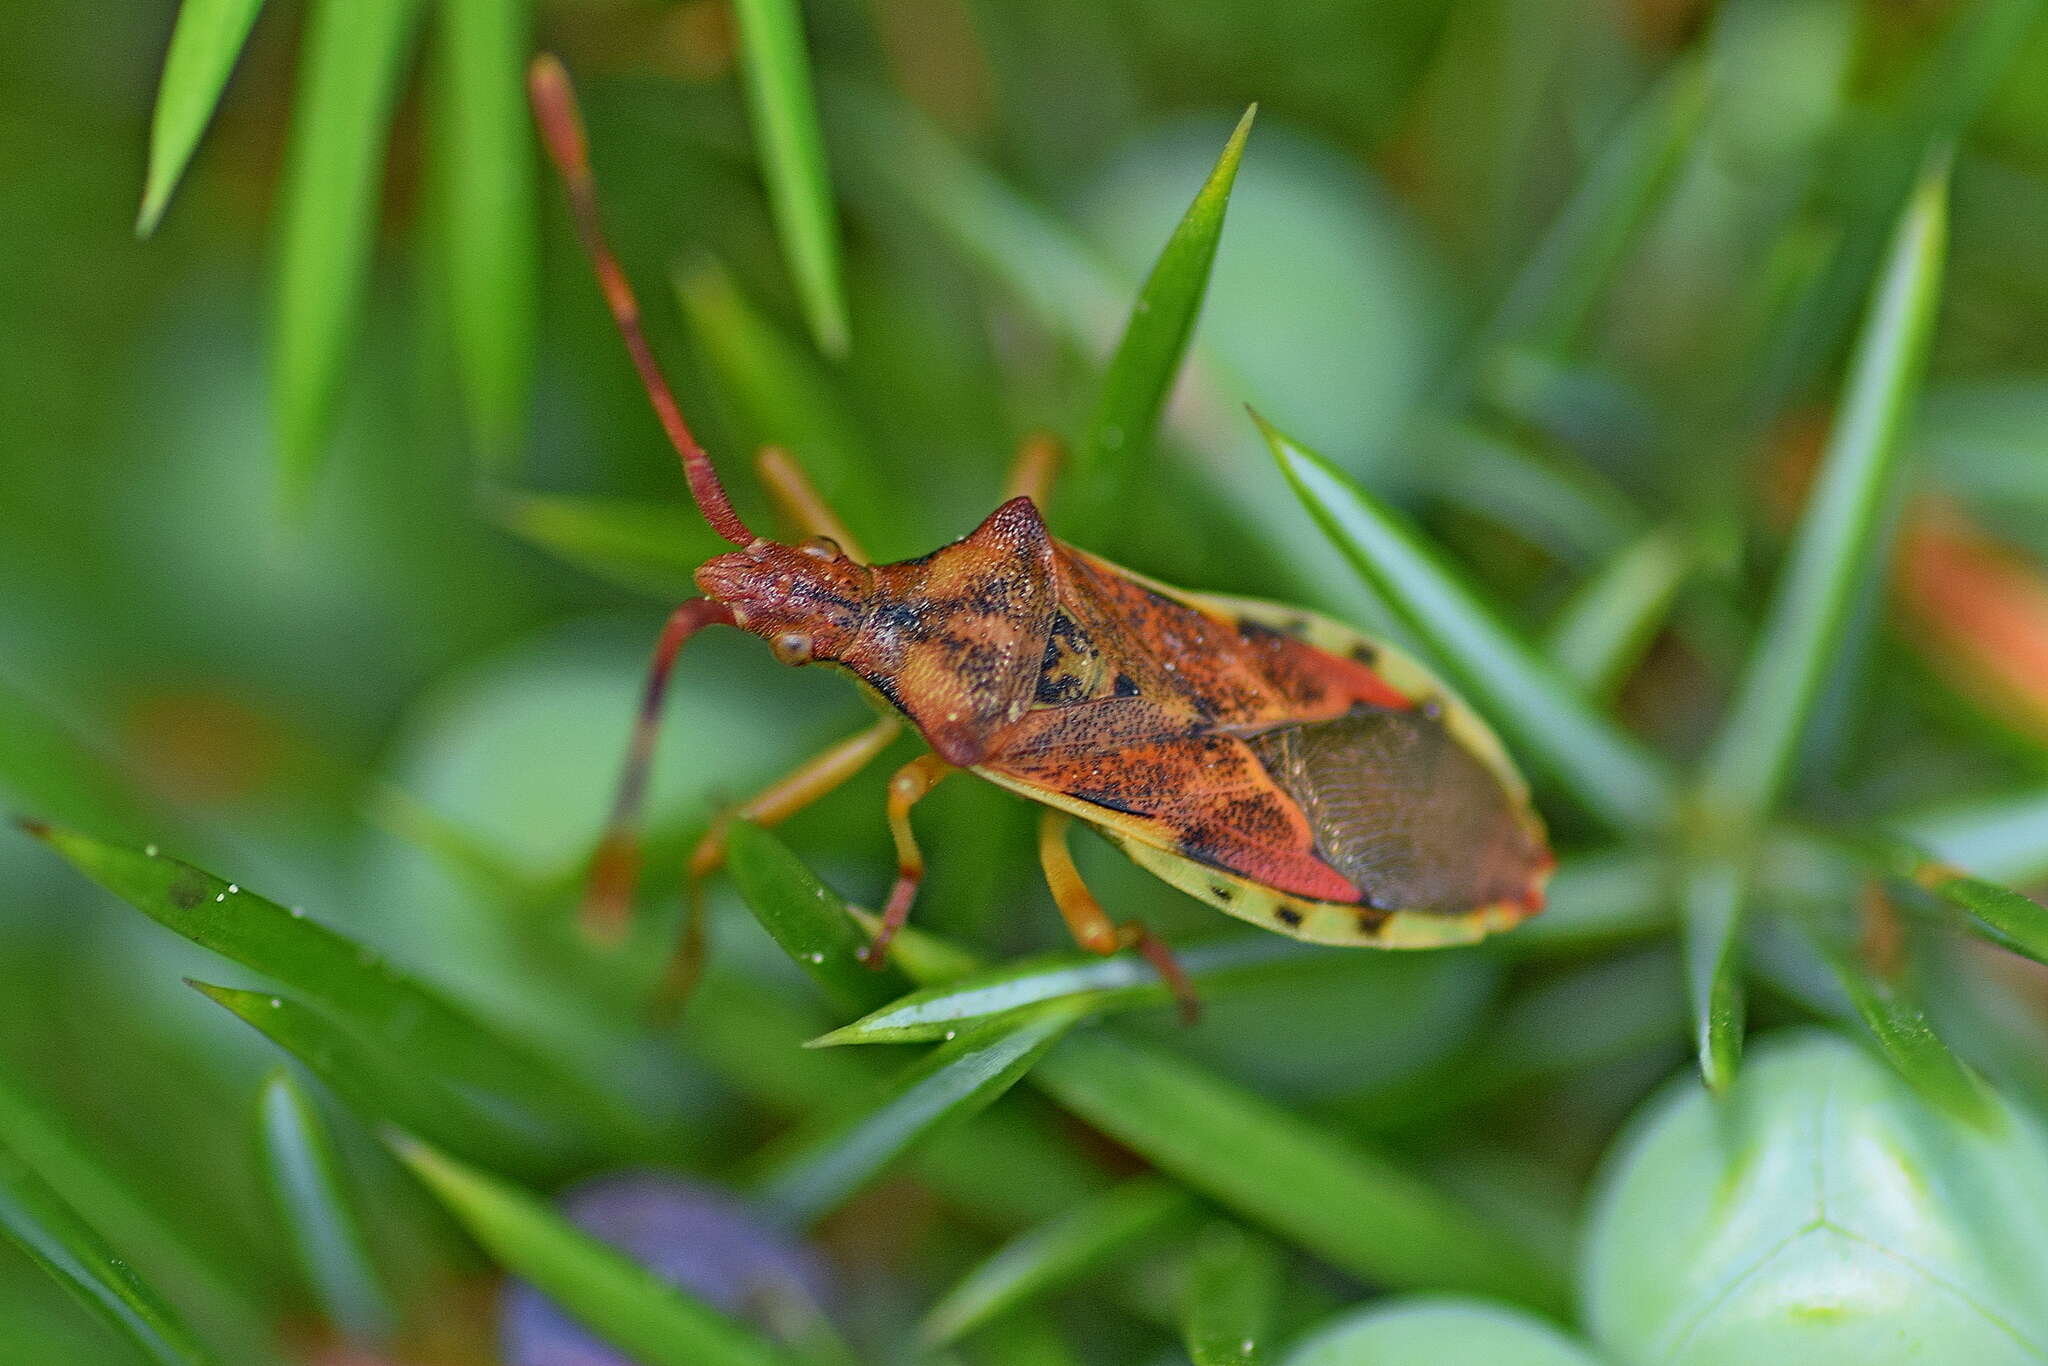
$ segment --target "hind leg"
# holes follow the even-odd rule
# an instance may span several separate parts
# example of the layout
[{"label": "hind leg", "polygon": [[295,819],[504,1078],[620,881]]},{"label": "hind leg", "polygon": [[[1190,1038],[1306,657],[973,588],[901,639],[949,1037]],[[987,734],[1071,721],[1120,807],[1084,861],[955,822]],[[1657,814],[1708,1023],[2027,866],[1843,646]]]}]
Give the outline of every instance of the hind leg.
[{"label": "hind leg", "polygon": [[1114,922],[1087,887],[1073,861],[1066,837],[1072,818],[1067,812],[1048,807],[1040,814],[1039,851],[1048,885],[1067,927],[1082,948],[1107,957],[1127,948],[1135,948],[1153,965],[1176,1000],[1184,1023],[1193,1024],[1199,1017],[1200,1005],[1187,976],[1167,946],[1138,921]]}]

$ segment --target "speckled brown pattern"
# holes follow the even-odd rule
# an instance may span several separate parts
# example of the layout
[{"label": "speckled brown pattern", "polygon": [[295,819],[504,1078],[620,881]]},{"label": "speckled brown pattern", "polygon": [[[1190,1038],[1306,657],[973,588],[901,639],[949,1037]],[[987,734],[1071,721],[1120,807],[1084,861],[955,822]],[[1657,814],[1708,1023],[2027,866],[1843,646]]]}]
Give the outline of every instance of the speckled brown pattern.
[{"label": "speckled brown pattern", "polygon": [[[867,567],[815,547],[753,546],[707,563],[698,582],[787,657],[838,662],[914,723],[941,758],[1096,824],[1162,877],[1169,859],[1222,876],[1167,878],[1215,905],[1302,937],[1386,943],[1391,919],[1472,917],[1474,933],[1533,911],[1551,861],[1523,790],[1489,731],[1417,666],[1371,641],[1310,615],[1181,594],[1051,539],[1030,499],[1013,498],[965,538],[917,560]],[[1449,927],[1405,931],[1414,943],[1466,936]]]}]

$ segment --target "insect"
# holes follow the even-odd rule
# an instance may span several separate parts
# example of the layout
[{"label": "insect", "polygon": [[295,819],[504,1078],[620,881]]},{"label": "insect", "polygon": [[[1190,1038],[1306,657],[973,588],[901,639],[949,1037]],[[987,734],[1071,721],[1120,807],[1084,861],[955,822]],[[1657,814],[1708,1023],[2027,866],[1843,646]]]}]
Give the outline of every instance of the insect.
[{"label": "insect", "polygon": [[[910,819],[913,807],[943,779],[963,769],[1042,805],[1038,850],[1053,897],[1076,941],[1097,954],[1139,949],[1191,1011],[1194,997],[1167,948],[1138,922],[1116,923],[1081,881],[1066,842],[1073,819],[1092,825],[1142,867],[1215,908],[1300,940],[1394,948],[1466,943],[1536,913],[1553,860],[1524,785],[1492,731],[1434,677],[1402,654],[1323,617],[1273,603],[1187,592],[1146,579],[1050,536],[1038,509],[1055,463],[1044,444],[1027,446],[1011,496],[967,536],[914,561],[866,564],[793,465],[771,458],[762,470],[813,537],[793,546],[755,535],[734,510],[711,460],[691,434],[644,338],[634,294],[601,229],[581,117],[561,64],[541,56],[529,81],[539,124],[608,304],[704,517],[736,549],[708,560],[694,575],[704,595],[673,610],[654,653],[621,787],[593,871],[589,906],[599,923],[624,917],[637,867],[637,817],[663,699],[678,650],[702,628],[726,624],[761,636],[784,664],[830,663],[854,675],[879,705],[883,717],[737,808],[731,816],[772,824],[853,776],[909,724],[930,748],[894,773],[886,801],[899,869],[865,960],[878,966],[910,911],[925,867]],[[720,864],[726,825],[717,823],[690,860],[693,882]]]}]

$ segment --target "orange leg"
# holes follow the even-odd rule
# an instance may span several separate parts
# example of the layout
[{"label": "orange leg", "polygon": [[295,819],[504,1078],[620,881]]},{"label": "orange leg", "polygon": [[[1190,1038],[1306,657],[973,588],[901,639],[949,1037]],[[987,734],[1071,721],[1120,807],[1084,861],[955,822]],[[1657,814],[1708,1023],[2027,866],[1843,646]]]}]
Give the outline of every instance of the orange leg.
[{"label": "orange leg", "polygon": [[882,924],[871,942],[861,951],[862,962],[877,970],[886,963],[889,945],[908,917],[915,895],[924,875],[924,860],[909,819],[911,808],[956,769],[934,754],[926,753],[904,764],[891,779],[887,802],[888,819],[898,852],[898,875],[885,907]]},{"label": "orange leg", "polygon": [[783,515],[806,535],[826,537],[836,542],[850,559],[864,564],[868,559],[849,529],[822,497],[791,453],[781,446],[762,446],[756,457],[757,471]]},{"label": "orange leg", "polygon": [[1199,1002],[1185,973],[1166,945],[1138,921],[1115,923],[1086,886],[1072,858],[1065,835],[1072,818],[1067,812],[1048,807],[1042,811],[1039,829],[1039,854],[1048,885],[1067,927],[1082,949],[1106,956],[1134,947],[1152,964],[1179,1004],[1183,1023],[1194,1024],[1199,1017]]},{"label": "orange leg", "polygon": [[1041,432],[1028,436],[1020,445],[1006,481],[1004,499],[1027,495],[1040,508],[1045,507],[1054,480],[1065,457],[1064,446],[1058,437]]},{"label": "orange leg", "polygon": [[704,626],[734,622],[728,608],[708,599],[694,599],[676,608],[668,619],[653,654],[630,744],[627,761],[606,827],[594,859],[580,918],[586,934],[600,942],[615,942],[624,935],[641,857],[639,826],[649,768],[658,734],[663,704],[676,656],[684,644]]},{"label": "orange leg", "polygon": [[850,780],[901,734],[902,720],[892,714],[821,752],[741,804],[719,815],[693,851],[685,875],[685,910],[675,956],[655,999],[658,1013],[673,1014],[687,998],[700,976],[705,958],[703,881],[724,863],[729,830],[736,819],[770,827],[780,823]]}]

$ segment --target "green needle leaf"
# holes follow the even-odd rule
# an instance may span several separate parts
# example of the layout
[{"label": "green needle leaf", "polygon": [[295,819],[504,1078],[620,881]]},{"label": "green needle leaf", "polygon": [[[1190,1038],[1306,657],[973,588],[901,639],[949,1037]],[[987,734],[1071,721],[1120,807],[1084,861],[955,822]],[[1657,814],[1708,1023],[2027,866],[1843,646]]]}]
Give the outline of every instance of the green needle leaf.
[{"label": "green needle leaf", "polygon": [[766,177],[773,216],[811,331],[820,349],[834,357],[846,353],[849,338],[837,223],[799,7],[795,0],[737,0],[734,10],[738,22],[747,97]]},{"label": "green needle leaf", "polygon": [[136,228],[138,237],[153,234],[215,109],[262,6],[263,0],[183,0],[165,61],[152,123],[145,190]]},{"label": "green needle leaf", "polygon": [[544,1292],[586,1326],[643,1366],[789,1366],[788,1358],[752,1332],[657,1277],[653,1272],[575,1227],[538,1198],[412,1138],[400,1135],[391,1140],[395,1152],[494,1259]]},{"label": "green needle leaf", "polygon": [[757,1188],[762,1202],[799,1226],[814,1222],[856,1192],[915,1141],[983,1110],[1016,1083],[1085,1012],[1071,1003],[1055,1003],[1013,1020],[971,1031],[937,1047],[894,1079],[877,1102],[850,1117],[832,1123],[820,1134],[795,1141],[792,1152],[773,1161]]},{"label": "green needle leaf", "polygon": [[1253,415],[1285,474],[1317,523],[1420,642],[1426,642],[1468,700],[1593,811],[1618,829],[1651,830],[1664,822],[1674,803],[1674,780],[1656,756],[1597,712],[1555,664],[1512,632],[1475,589],[1463,582],[1432,545],[1397,513],[1320,456]]},{"label": "green needle leaf", "polygon": [[1519,342],[1563,349],[1577,334],[1630,249],[1676,181],[1708,106],[1709,83],[1703,65],[1690,61],[1679,66],[1628,115],[1543,238],[1480,335],[1478,349],[1482,355],[1503,344]]},{"label": "green needle leaf", "polygon": [[294,999],[258,991],[238,990],[187,979],[187,984],[244,1021],[304,1065],[337,1093],[350,1107],[366,1117],[384,1119],[433,1136],[439,1143],[535,1175],[561,1171],[568,1148],[559,1132],[508,1106],[466,1093],[435,1074],[422,1072],[404,1056],[383,1048]]},{"label": "green needle leaf", "polygon": [[524,422],[533,367],[538,285],[538,212],[531,125],[525,97],[524,68],[531,46],[531,0],[440,0],[437,54],[441,67],[434,123],[436,172],[453,326],[473,434],[486,457],[500,463],[513,451]]},{"label": "green needle leaf", "polygon": [[727,864],[744,900],[770,934],[842,1011],[871,1010],[895,998],[908,983],[896,966],[869,969],[857,956],[870,938],[848,914],[845,903],[775,836],[748,822],[735,822],[729,833]]},{"label": "green needle leaf", "polygon": [[1691,564],[1691,556],[1682,539],[1669,529],[1650,533],[1615,554],[1568,599],[1547,633],[1544,652],[1591,698],[1607,701],[1637,665],[1662,624]]},{"label": "green needle leaf", "polygon": [[323,1119],[289,1074],[281,1070],[268,1077],[260,1094],[258,1114],[262,1150],[272,1194],[305,1274],[328,1318],[354,1341],[367,1344],[388,1341],[399,1319],[375,1265]]},{"label": "green needle leaf", "polygon": [[1929,855],[1907,841],[1882,835],[1861,835],[1848,840],[1848,848],[1876,868],[1908,882],[1965,911],[2006,947],[2042,963],[2048,963],[2048,906]]},{"label": "green needle leaf", "polygon": [[[924,1042],[1047,1000],[1084,998],[1092,1012],[1172,1003],[1173,997],[1151,965],[1134,953],[1110,957],[1058,952],[1010,962],[900,997],[861,1019],[811,1041],[812,1048],[852,1044]],[[1214,998],[1219,981],[1271,965],[1312,958],[1323,952],[1316,947],[1274,935],[1241,935],[1179,951],[1180,964],[1206,1000]]]},{"label": "green needle leaf", "polygon": [[1703,1078],[1709,1089],[1722,1090],[1734,1081],[1741,1054],[1745,1013],[1741,932],[1746,898],[1742,872],[1733,862],[1714,858],[1687,869],[1682,890],[1684,917],[1683,945],[1687,984],[1695,1025],[1695,1045]]},{"label": "green needle leaf", "polygon": [[[1180,1181],[1365,1280],[1393,1287],[1468,1289],[1553,1309],[1566,1301],[1561,1272],[1516,1239],[1497,1230],[1388,1156],[1350,1143],[1165,1050],[1116,1038],[1104,1031],[1067,1038],[1031,1071],[1032,1084],[1067,1109]],[[913,964],[904,964],[911,975],[927,981]]]},{"label": "green needle leaf", "polygon": [[87,1130],[9,1068],[0,1066],[0,1138],[86,1220],[171,1286],[199,1322],[219,1325],[224,1331],[216,1340],[227,1348],[226,1333],[231,1330],[237,1342],[251,1347],[270,1339],[273,1312],[260,1285],[260,1265],[233,1231],[195,1229],[165,1208],[164,1191],[118,1167],[110,1158],[101,1135]]},{"label": "green needle leaf", "polygon": [[1069,1038],[1034,1069],[1032,1083],[1082,1119],[1148,1159],[1164,1172],[1363,1280],[1388,1287],[1471,1290],[1555,1310],[1566,1301],[1561,1272],[1388,1156],[1346,1140],[1164,1050],[1092,1033]]},{"label": "green needle leaf", "polygon": [[0,1144],[0,1231],[40,1266],[157,1366],[208,1366],[216,1360],[199,1343],[176,1313],[82,1217],[12,1150]]},{"label": "green needle leaf", "polygon": [[1886,520],[1895,505],[1905,451],[1899,436],[1917,395],[1938,294],[1945,243],[1949,156],[1944,152],[1931,158],[1899,219],[1886,262],[1874,289],[1810,504],[1794,538],[1790,559],[1728,716],[1705,763],[1704,796],[1711,810],[1723,814],[1759,818],[1774,804],[1791,765],[1826,672],[1840,650],[1858,593],[1882,569]]},{"label": "green needle leaf", "polygon": [[732,400],[743,436],[753,444],[778,444],[793,453],[826,499],[843,513],[872,497],[875,462],[859,422],[825,364],[763,314],[719,261],[705,255],[673,273],[674,289],[692,334],[719,379],[718,392]]},{"label": "green needle leaf", "polygon": [[371,264],[384,145],[410,47],[419,0],[316,0],[310,18],[287,158],[281,217],[274,348],[275,409],[286,506],[302,508],[324,454],[342,377],[354,340]]},{"label": "green needle leaf", "polygon": [[1202,1231],[1192,1251],[1183,1314],[1184,1338],[1193,1366],[1255,1366],[1269,1359],[1265,1342],[1279,1288],[1280,1262],[1274,1247],[1235,1225],[1219,1221]]},{"label": "green needle leaf", "polygon": [[501,526],[560,560],[618,585],[672,601],[696,594],[694,572],[705,560],[729,547],[687,503],[589,495],[540,494],[500,490],[486,496],[485,509]]},{"label": "green needle leaf", "polygon": [[1833,933],[1809,920],[1804,927],[1888,1060],[1929,1102],[1959,1119],[1979,1127],[1991,1125],[1997,1113],[1991,1097],[1968,1067],[1948,1048],[1934,1028],[1909,980],[1902,971],[1880,971],[1868,966]]},{"label": "green needle leaf", "polygon": [[1122,337],[1107,366],[1098,400],[1076,450],[1072,497],[1088,516],[1085,539],[1111,524],[1144,471],[1160,413],[1178,373],[1205,296],[1234,180],[1257,109],[1255,104],[1242,115],[1215,166],[1160,253],[1139,294]]},{"label": "green needle leaf", "polygon": [[1193,1215],[1194,1200],[1176,1185],[1141,1176],[1020,1234],[974,1267],[927,1313],[919,1333],[928,1346],[943,1346],[1007,1314],[1122,1258],[1129,1250]]},{"label": "green needle leaf", "polygon": [[417,1069],[542,1122],[570,1133],[587,1132],[591,1121],[602,1118],[619,1127],[630,1125],[607,1100],[521,1044],[499,1034],[422,983],[389,965],[378,953],[301,914],[173,858],[111,845],[65,829],[30,827],[84,875],[190,941],[290,985],[346,1023],[369,1044]]}]

